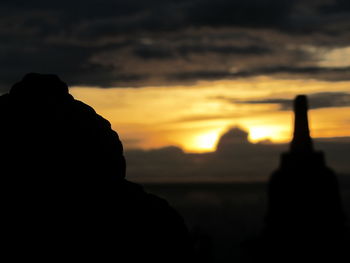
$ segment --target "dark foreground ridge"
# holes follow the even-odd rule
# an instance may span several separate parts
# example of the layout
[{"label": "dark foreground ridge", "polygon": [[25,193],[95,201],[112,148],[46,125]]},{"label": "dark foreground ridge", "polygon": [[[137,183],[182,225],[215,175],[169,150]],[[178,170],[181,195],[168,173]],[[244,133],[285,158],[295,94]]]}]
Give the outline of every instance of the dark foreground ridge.
[{"label": "dark foreground ridge", "polygon": [[13,260],[21,260],[41,262],[71,261],[120,262],[187,262],[190,256],[190,243],[188,233],[182,218],[162,199],[147,193],[140,186],[125,180],[126,168],[122,145],[116,132],[112,130],[109,122],[97,114],[91,107],[75,99],[69,94],[67,85],[56,76],[31,73],[27,75],[18,83],[14,85],[9,93],[0,97],[1,148],[0,153],[1,162],[2,214],[2,234],[4,249]]},{"label": "dark foreground ridge", "polygon": [[345,217],[342,208],[337,179],[333,171],[326,166],[323,152],[314,151],[309,131],[307,112],[308,108],[306,96],[301,95],[296,97],[294,104],[295,123],[293,139],[291,143],[289,152],[282,154],[280,166],[272,175],[270,179],[268,193],[269,200],[266,221],[266,239],[268,258],[274,261],[283,262],[293,261],[297,262],[302,261],[315,262],[325,260],[332,262],[340,262],[345,254]]}]

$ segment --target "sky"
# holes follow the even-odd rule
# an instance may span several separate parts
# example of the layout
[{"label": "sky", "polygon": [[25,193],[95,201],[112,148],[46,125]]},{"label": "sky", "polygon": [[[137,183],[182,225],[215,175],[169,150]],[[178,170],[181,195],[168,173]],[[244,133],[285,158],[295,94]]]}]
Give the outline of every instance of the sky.
[{"label": "sky", "polygon": [[[264,142],[256,143],[249,142],[249,132],[238,127],[234,127],[225,131],[217,142],[215,151],[207,153],[186,153],[180,148],[171,146],[150,150],[133,149],[126,152],[127,166],[127,173],[129,180],[145,183],[196,183],[200,182],[209,183],[222,182],[226,183],[231,182],[266,182],[270,177],[273,171],[277,170],[279,166],[281,153],[289,151],[289,143],[268,143]],[[350,137],[341,137],[337,138],[318,138],[313,141],[313,146],[316,151],[322,151],[325,156],[326,165],[335,172],[341,187],[348,187],[350,180],[350,168],[349,164],[350,142]]]},{"label": "sky", "polygon": [[346,0],[137,0],[122,1],[101,0],[71,1],[29,1],[3,0],[0,4],[0,92],[4,93],[27,72],[54,73],[69,84],[71,94],[90,105],[101,115],[109,120],[120,136],[126,150],[148,150],[171,146],[177,147],[188,153],[214,152],[221,136],[235,126],[247,131],[249,143],[257,143],[261,141],[284,144],[291,140],[293,117],[291,110],[292,100],[297,94],[307,94],[309,98],[311,132],[314,138],[345,138],[350,136],[350,2]]},{"label": "sky", "polygon": [[[311,132],[313,137],[344,137],[350,135],[350,92],[349,82],[333,82],[331,91],[328,82],[316,80],[276,80],[266,76],[246,79],[213,81],[206,81],[190,86],[154,87],[147,87],[140,89],[131,88],[102,90],[98,88],[77,88],[70,90],[73,95],[92,106],[103,116],[111,122],[114,129],[118,131],[126,148],[131,149],[139,148],[150,149],[171,145],[180,147],[188,152],[203,152],[214,151],[219,138],[228,128],[237,126],[249,131],[249,141],[254,142],[268,140],[278,143],[288,142],[291,138],[293,127],[292,100],[296,94],[309,94],[309,112]],[[283,86],[283,92],[277,90]]]}]

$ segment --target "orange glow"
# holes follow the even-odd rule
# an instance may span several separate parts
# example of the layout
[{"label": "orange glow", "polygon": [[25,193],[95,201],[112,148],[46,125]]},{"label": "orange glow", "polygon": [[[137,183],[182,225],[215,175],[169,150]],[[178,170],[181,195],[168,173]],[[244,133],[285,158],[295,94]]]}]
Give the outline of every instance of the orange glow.
[{"label": "orange glow", "polygon": [[214,130],[216,131],[212,131],[196,135],[186,143],[185,148],[187,150],[193,152],[206,152],[215,151],[215,148],[217,144],[217,142],[219,138],[220,132],[219,130]]},{"label": "orange glow", "polygon": [[254,126],[249,128],[249,141],[256,143],[263,140],[268,140],[272,142],[279,143],[283,143],[288,142],[291,138],[291,134],[289,130],[291,128],[288,126],[279,126],[275,125],[277,126]]},{"label": "orange glow", "polygon": [[[291,139],[293,120],[292,111],[280,111],[278,105],[268,104],[235,103],[239,101],[260,100],[278,98],[287,98],[291,99],[298,94],[306,94],[329,91],[350,92],[350,82],[330,82],[311,80],[282,80],[263,77],[225,81],[200,82],[192,86],[129,88],[114,88],[104,89],[88,87],[75,87],[70,90],[73,96],[92,106],[98,113],[110,121],[113,127],[119,134],[126,149],[135,148],[149,149],[163,147],[171,145],[178,146],[188,152],[201,152],[214,151],[218,138],[228,127],[237,126],[243,127],[250,133],[249,140],[254,143],[263,140],[268,139],[274,142],[287,142]],[[350,136],[350,107],[311,110],[309,114],[312,137],[323,137]]]},{"label": "orange glow", "polygon": [[256,142],[267,139],[276,141],[277,140],[281,140],[278,133],[274,127],[264,126],[254,126],[256,127],[251,127],[249,130],[249,137],[250,141],[255,142]]}]

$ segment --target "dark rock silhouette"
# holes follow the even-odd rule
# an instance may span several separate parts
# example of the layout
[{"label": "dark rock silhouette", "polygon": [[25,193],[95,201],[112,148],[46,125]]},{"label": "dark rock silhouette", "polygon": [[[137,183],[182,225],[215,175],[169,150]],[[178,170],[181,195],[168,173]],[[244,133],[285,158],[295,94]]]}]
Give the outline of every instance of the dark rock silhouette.
[{"label": "dark rock silhouette", "polygon": [[1,153],[2,233],[3,249],[13,260],[58,261],[81,261],[86,260],[100,262],[108,261],[127,262],[188,262],[191,255],[191,247],[187,229],[182,218],[165,200],[145,192],[142,187],[125,179],[126,168],[122,145],[116,132],[112,130],[109,122],[100,116],[89,106],[73,98],[68,92],[68,86],[56,76],[31,73],[27,75],[6,94],[0,97]]},{"label": "dark rock silhouette", "polygon": [[307,112],[307,100],[306,96],[301,95],[296,97],[294,104],[295,122],[294,135],[289,152],[282,154],[280,166],[271,176],[268,188],[268,212],[266,218],[266,241],[264,249],[269,260],[281,262],[300,260],[310,260],[314,262],[323,259],[331,260],[335,262],[339,261],[343,251],[345,242],[344,238],[345,230],[344,225],[345,219],[342,208],[337,179],[333,171],[326,166],[323,152],[314,151],[309,131]]}]

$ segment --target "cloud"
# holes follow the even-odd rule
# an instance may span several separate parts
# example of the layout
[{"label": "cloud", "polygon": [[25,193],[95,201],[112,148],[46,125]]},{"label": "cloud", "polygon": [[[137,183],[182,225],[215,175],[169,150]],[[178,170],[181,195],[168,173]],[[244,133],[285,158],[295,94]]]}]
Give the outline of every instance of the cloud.
[{"label": "cloud", "polygon": [[245,145],[249,143],[248,138],[248,132],[247,132],[242,129],[238,127],[233,127],[235,128],[232,128],[222,135],[218,141],[217,147],[216,151],[220,153],[234,151],[238,149],[231,149],[237,147],[237,145]]},{"label": "cloud", "polygon": [[271,27],[275,28],[278,27],[286,21],[291,10],[296,1],[260,0],[234,1],[226,0],[210,1],[196,1],[196,3],[190,10],[190,21],[196,25],[225,26],[230,25],[252,27]]},{"label": "cloud", "polygon": [[139,57],[145,59],[169,59],[174,58],[174,55],[171,49],[161,46],[153,46],[145,45],[141,45],[139,46],[134,48],[134,54]]},{"label": "cloud", "polygon": [[258,68],[249,68],[246,70],[238,70],[232,67],[232,69],[220,70],[200,70],[180,72],[172,73],[167,76],[167,80],[175,81],[179,82],[180,81],[211,80],[222,79],[233,79],[250,77],[261,76],[273,76],[283,78],[316,78],[320,80],[331,81],[345,81],[350,80],[350,67],[336,67],[332,68],[328,67],[303,67],[281,66],[276,65],[275,67],[269,67],[269,66]]},{"label": "cloud", "polygon": [[170,120],[169,123],[187,123],[185,122],[191,123],[199,121],[217,120],[224,119],[229,119],[242,117],[252,114],[250,113],[225,113],[221,114],[201,114],[184,116],[173,120]]},{"label": "cloud", "polygon": [[349,79],[349,68],[319,67],[317,53],[310,52],[305,46],[320,47],[329,49],[350,46],[350,13],[348,1],[333,1],[239,0],[181,0],[177,1],[165,0],[155,0],[105,1],[89,0],[81,2],[63,0],[59,2],[37,1],[33,2],[19,1],[2,1],[0,5],[0,38],[1,42],[0,57],[1,61],[0,90],[4,91],[25,73],[34,71],[55,73],[72,85],[127,86],[188,84],[203,79],[211,80],[264,75],[273,75],[277,77],[309,77],[333,81]]},{"label": "cloud", "polygon": [[168,75],[168,79],[171,80],[178,81],[182,80],[184,81],[203,80],[208,80],[223,79],[228,78],[232,75],[230,72],[222,70],[200,70],[196,71],[192,71],[173,73]]},{"label": "cloud", "polygon": [[[275,104],[279,105],[281,111],[282,110],[292,110],[293,100],[289,99],[264,99],[262,100],[255,100],[237,101],[235,99],[234,103],[245,104]],[[231,101],[232,103],[232,100]]]},{"label": "cloud", "polygon": [[272,52],[272,50],[267,47],[255,45],[247,46],[242,46],[220,45],[200,45],[196,44],[198,45],[189,45],[179,46],[176,51],[182,55],[185,56],[191,54],[198,54],[217,53],[226,55],[230,54],[241,55],[257,55],[268,54]]},{"label": "cloud", "polygon": [[[331,108],[334,107],[350,107],[350,93],[340,92],[323,92],[310,94],[308,96],[309,105],[309,109]],[[239,101],[234,99],[224,98],[220,98],[226,100],[232,103],[247,104],[274,104],[279,105],[280,110],[291,110],[293,106],[293,100],[291,99],[276,98],[274,99],[250,100],[243,100]]]},{"label": "cloud", "polygon": [[322,93],[318,93],[312,94],[309,96],[310,100],[310,108],[313,109],[323,108],[336,107],[349,107],[350,105],[350,94],[348,93],[336,92],[326,92]]},{"label": "cloud", "polygon": [[324,5],[319,9],[323,12],[329,14],[335,13],[342,12],[350,11],[350,2],[346,0],[336,0]]},{"label": "cloud", "polygon": [[221,45],[199,44],[193,45],[195,44],[187,44],[175,46],[174,43],[172,47],[161,45],[142,44],[135,47],[133,51],[135,55],[141,58],[146,59],[172,59],[176,57],[180,57],[187,58],[192,55],[207,55],[211,53],[221,55],[242,55],[246,56],[251,55],[260,55],[267,54],[272,52],[269,48],[261,46],[254,45],[250,46],[241,46]]},{"label": "cloud", "polygon": [[[167,147],[148,151],[142,150],[130,150],[126,152],[126,157],[128,165],[128,179],[142,182],[198,182],[209,181],[213,182],[236,181],[266,181],[272,172],[278,168],[280,158],[280,154],[288,150],[288,144],[256,143],[257,144],[250,143],[247,139],[248,133],[238,127],[234,127],[223,134],[218,143],[216,152],[199,154],[189,154],[176,147]],[[316,150],[321,150],[325,152],[327,164],[338,173],[343,174],[350,174],[350,169],[348,158],[350,151],[350,137],[344,137],[342,138],[315,139],[314,142]]]}]

